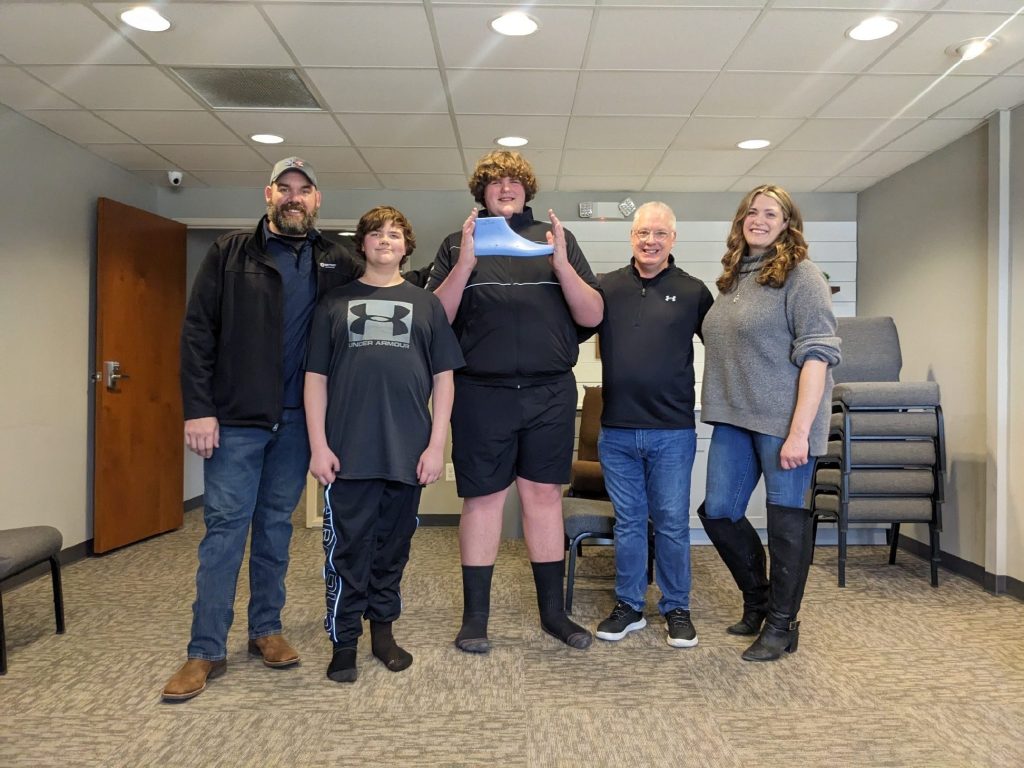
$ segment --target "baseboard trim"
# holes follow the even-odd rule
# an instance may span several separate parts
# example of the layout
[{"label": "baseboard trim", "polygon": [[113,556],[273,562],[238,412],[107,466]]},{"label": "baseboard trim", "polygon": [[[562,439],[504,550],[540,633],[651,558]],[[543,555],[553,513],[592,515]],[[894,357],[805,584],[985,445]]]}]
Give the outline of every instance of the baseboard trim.
[{"label": "baseboard trim", "polygon": [[[983,566],[964,559],[940,549],[940,561],[941,567],[981,585],[985,590],[997,595],[1008,595],[1024,602],[1024,582],[1009,576],[992,574],[986,571]],[[930,547],[926,544],[910,537],[901,534],[899,544],[899,549],[907,551],[926,560],[930,559]]]},{"label": "baseboard trim", "polygon": [[203,506],[204,498],[203,494],[186,500],[183,502],[184,511],[188,512]]},{"label": "baseboard trim", "polygon": [[457,514],[421,514],[419,517],[419,525],[423,527],[445,526],[452,527],[457,527],[460,522],[461,515]]}]

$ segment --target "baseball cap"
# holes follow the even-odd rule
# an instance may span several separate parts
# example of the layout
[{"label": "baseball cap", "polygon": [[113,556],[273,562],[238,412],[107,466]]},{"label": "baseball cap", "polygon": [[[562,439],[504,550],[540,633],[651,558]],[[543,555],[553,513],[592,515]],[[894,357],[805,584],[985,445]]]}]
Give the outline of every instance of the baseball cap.
[{"label": "baseball cap", "polygon": [[318,186],[316,175],[311,165],[299,157],[291,157],[280,160],[276,163],[273,168],[270,179],[270,184],[274,184],[283,173],[290,170],[295,170],[300,172],[305,175],[314,186]]}]

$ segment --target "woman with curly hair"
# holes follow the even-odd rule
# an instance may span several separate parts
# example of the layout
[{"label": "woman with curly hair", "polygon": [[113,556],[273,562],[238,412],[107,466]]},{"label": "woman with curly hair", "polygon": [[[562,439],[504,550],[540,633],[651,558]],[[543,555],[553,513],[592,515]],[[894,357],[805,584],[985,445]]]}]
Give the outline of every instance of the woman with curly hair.
[{"label": "woman with curly hair", "polygon": [[[830,368],[840,361],[840,346],[829,288],[819,268],[808,260],[802,216],[785,189],[763,184],[746,195],[735,213],[717,285],[720,292],[704,321],[705,366],[702,387],[702,420],[714,426],[709,452],[706,497],[698,512],[705,529],[744,596],[743,618],[726,630],[733,635],[760,635],[741,657],[749,661],[770,661],[797,650],[799,610],[813,549],[812,522],[807,502],[816,457],[826,452],[832,383]],[[751,494],[762,475],[766,485],[770,579],[766,573],[764,547],[745,513]]]}]

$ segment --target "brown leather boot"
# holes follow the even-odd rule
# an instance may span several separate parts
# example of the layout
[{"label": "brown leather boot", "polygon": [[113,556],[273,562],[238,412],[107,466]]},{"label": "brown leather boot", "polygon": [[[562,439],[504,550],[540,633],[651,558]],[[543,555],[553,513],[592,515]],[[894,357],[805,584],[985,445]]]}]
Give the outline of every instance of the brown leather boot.
[{"label": "brown leather boot", "polygon": [[172,676],[165,686],[162,692],[162,699],[169,701],[181,701],[195,697],[205,690],[207,680],[215,678],[223,674],[226,670],[226,660],[211,661],[200,659],[188,659],[186,663]]},{"label": "brown leather boot", "polygon": [[275,668],[291,666],[299,662],[300,657],[296,649],[287,642],[281,634],[275,634],[249,640],[248,649],[250,654],[261,656],[266,666]]}]

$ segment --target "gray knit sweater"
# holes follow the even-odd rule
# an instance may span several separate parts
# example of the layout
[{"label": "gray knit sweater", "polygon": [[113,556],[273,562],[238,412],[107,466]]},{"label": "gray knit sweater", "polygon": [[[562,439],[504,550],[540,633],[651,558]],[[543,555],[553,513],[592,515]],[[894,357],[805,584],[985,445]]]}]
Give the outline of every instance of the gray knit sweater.
[{"label": "gray knit sweater", "polygon": [[[830,290],[819,268],[809,260],[798,263],[788,275],[785,284],[777,289],[760,285],[755,281],[763,262],[748,257],[743,260],[737,286],[728,293],[720,293],[705,318],[703,325],[705,359],[701,401],[701,419],[706,423],[722,423],[782,438],[787,438],[796,401],[800,369],[806,359],[822,360],[834,367],[840,360],[840,340],[837,336],[837,324],[832,311]],[[819,456],[826,452],[833,380],[829,369],[824,393],[809,435],[810,455]]]}]

